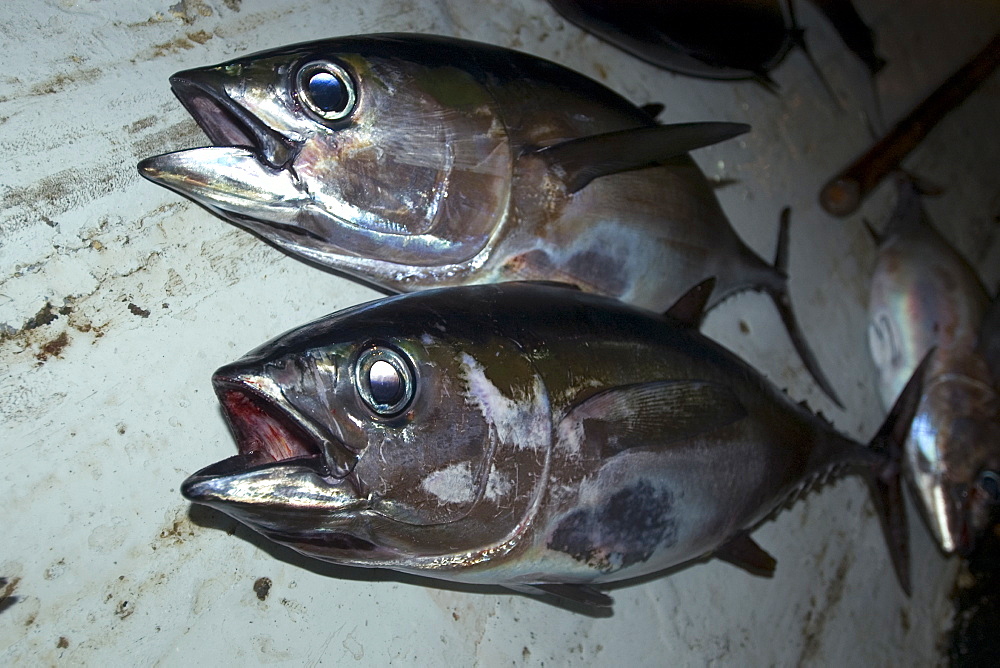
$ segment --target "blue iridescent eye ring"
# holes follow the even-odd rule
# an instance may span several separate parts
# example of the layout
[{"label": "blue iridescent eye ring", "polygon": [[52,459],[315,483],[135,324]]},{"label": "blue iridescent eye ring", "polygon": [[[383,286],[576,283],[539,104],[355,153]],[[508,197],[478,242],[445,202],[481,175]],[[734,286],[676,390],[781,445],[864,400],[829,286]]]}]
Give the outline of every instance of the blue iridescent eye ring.
[{"label": "blue iridescent eye ring", "polygon": [[321,120],[330,121],[340,120],[350,115],[356,106],[357,98],[354,83],[348,73],[341,66],[329,61],[321,60],[307,63],[301,67],[296,75],[296,97],[307,110]]}]

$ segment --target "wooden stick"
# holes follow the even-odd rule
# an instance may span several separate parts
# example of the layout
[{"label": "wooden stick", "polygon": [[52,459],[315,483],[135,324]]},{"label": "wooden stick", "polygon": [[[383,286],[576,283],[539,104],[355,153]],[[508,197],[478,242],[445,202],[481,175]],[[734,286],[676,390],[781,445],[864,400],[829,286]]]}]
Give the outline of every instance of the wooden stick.
[{"label": "wooden stick", "polygon": [[921,142],[935,125],[950,111],[960,104],[990,75],[1000,62],[1000,32],[991,39],[983,50],[950,77],[886,135],[872,146],[868,151],[824,186],[819,197],[821,206],[833,216],[844,217],[856,211],[862,201],[888,173],[896,169],[902,160]]}]

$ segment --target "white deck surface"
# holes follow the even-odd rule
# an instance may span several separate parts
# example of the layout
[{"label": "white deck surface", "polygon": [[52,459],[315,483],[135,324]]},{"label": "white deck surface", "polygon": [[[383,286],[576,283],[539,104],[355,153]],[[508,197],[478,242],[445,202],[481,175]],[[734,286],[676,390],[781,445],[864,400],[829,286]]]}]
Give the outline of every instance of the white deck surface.
[{"label": "white deck surface", "polygon": [[[774,580],[759,579],[717,560],[613,593],[617,606],[611,618],[584,617],[522,596],[430,586],[415,578],[326,567],[270,545],[218,514],[191,509],[177,491],[187,474],[236,452],[209,383],[212,370],[295,325],[378,294],[299,263],[178,196],[139,178],[134,163],[149,155],[207,143],[169,89],[170,73],[289,43],[345,34],[404,30],[454,35],[519,48],[592,75],[638,103],[665,102],[664,121],[749,121],[753,133],[695,154],[709,176],[738,180],[718,193],[735,229],[764,257],[772,256],[780,208],[792,205],[791,295],[808,337],[848,409],[836,409],[806,376],[767,297],[751,294],[731,299],[710,315],[706,330],[857,439],[867,440],[882,420],[866,346],[865,299],[875,253],[860,217],[881,225],[894,200],[891,188],[880,188],[857,216],[841,221],[823,214],[815,200],[821,185],[872,141],[862,111],[872,105],[866,72],[812,7],[798,3],[814,53],[840,99],[832,103],[800,52],[792,53],[773,74],[783,89],[779,98],[750,83],[705,82],[656,70],[570,27],[541,0],[268,2],[261,0],[7,0],[0,9],[0,154],[4,164],[0,181],[0,434],[3,515],[0,570],[15,601],[0,612],[0,665],[626,665],[933,665],[949,615],[954,564],[938,555],[917,515],[911,513],[914,595],[905,599],[892,575],[880,530],[863,484],[854,478],[821,489],[760,528],[754,538],[779,560]],[[1000,78],[996,74],[961,108],[947,118],[906,164],[946,190],[927,205],[935,222],[994,287],[1000,277],[1000,132]],[[872,0],[861,7],[890,63],[879,82],[887,122],[894,122],[985,43],[1000,23],[1000,3]],[[264,576],[273,582],[264,601],[255,594],[253,583]]]}]

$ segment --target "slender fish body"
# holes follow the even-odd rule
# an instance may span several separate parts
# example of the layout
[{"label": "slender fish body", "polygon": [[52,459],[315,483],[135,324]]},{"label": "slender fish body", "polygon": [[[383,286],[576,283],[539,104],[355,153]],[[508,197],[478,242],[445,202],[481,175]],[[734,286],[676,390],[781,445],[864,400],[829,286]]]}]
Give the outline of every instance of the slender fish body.
[{"label": "slender fish body", "polygon": [[508,280],[556,280],[662,312],[689,288],[713,276],[718,282],[710,306],[741,290],[762,290],[773,298],[800,358],[827,394],[837,399],[809,348],[790,307],[785,269],[787,237],[782,233],[776,267],[764,261],[735,235],[706,178],[686,152],[746,132],[746,125],[727,123],[662,125],[606,87],[559,65],[508,49],[444,37],[398,34],[347,37],[295,45],[240,58],[220,65],[181,72],[170,79],[174,92],[216,145],[151,157],[139,164],[142,175],[195,201],[297,257],[394,292]]},{"label": "slender fish body", "polygon": [[893,428],[907,421],[920,387],[910,388],[870,448],[852,441],[787,397],[741,360],[697,332],[695,326],[710,289],[694,290],[666,316],[554,284],[515,282],[439,289],[392,297],[335,313],[280,336],[215,373],[214,385],[237,439],[240,454],[193,474],[181,487],[187,499],[219,508],[270,538],[313,557],[347,565],[388,568],[442,579],[548,591],[589,603],[610,603],[591,587],[651,573],[713,555],[765,575],[773,571],[775,561],[748,537],[756,526],[816,482],[844,472],[860,472],[872,485],[898,573],[906,584],[906,534],[895,464],[890,457]]},{"label": "slender fish body", "polygon": [[990,325],[984,319],[989,297],[973,269],[929,223],[914,183],[900,181],[898,205],[882,238],[869,301],[869,344],[879,377],[879,391],[884,404],[890,406],[927,351],[935,347],[923,380],[924,392],[905,447],[905,468],[930,529],[945,553],[971,551],[977,536],[988,526],[992,510],[1000,501],[1000,398],[985,353]]}]

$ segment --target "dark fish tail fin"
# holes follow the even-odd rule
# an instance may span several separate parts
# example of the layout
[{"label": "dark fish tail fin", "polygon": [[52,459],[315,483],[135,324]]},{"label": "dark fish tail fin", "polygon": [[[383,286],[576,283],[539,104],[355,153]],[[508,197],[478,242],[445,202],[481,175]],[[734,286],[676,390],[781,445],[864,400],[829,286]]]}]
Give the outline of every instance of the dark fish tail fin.
[{"label": "dark fish tail fin", "polygon": [[877,51],[875,41],[875,33],[864,21],[850,0],[812,0],[812,4],[821,10],[838,33],[843,42],[865,65],[871,74],[870,78],[874,80],[875,75],[883,69],[887,62]]},{"label": "dark fish tail fin", "polygon": [[781,214],[779,234],[774,266],[783,278],[779,283],[765,287],[765,291],[771,296],[773,300],[794,347],[807,370],[819,386],[839,408],[844,407],[832,385],[820,367],[811,349],[807,343],[792,309],[787,287],[790,209],[786,207]]},{"label": "dark fish tail fin", "polygon": [[877,433],[868,444],[871,449],[885,456],[882,463],[874,467],[867,478],[896,575],[904,592],[909,596],[911,592],[909,542],[909,536],[901,476],[903,448],[922,394],[924,371],[933,352],[933,348],[916,369]]},{"label": "dark fish tail fin", "polygon": [[789,1],[787,5],[787,9],[791,26],[789,34],[792,42],[795,46],[799,47],[822,86],[836,106],[842,110],[845,110],[843,105],[819,66],[812,53],[805,39],[805,31],[799,27],[794,7],[794,2]]}]

